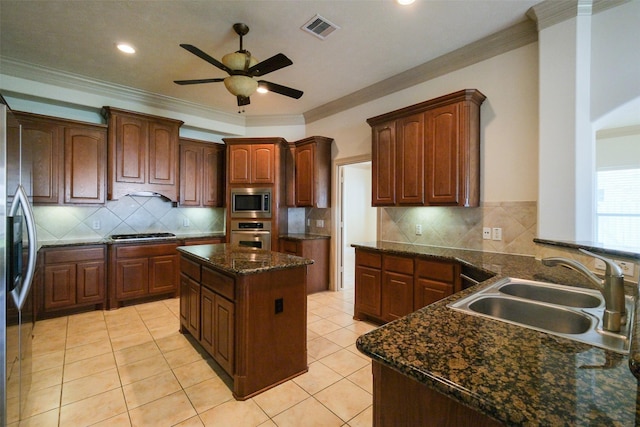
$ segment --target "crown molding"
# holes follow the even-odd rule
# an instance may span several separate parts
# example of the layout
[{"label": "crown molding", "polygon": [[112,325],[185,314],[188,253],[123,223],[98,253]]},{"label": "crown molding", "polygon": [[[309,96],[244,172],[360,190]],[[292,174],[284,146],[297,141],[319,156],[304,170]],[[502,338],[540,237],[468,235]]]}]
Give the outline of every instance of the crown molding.
[{"label": "crown molding", "polygon": [[538,32],[539,31],[579,15],[592,15],[617,6],[630,2],[630,0],[546,0],[530,8],[526,15],[531,19],[537,23]]},{"label": "crown molding", "polygon": [[537,30],[534,22],[528,19],[527,20],[472,43],[413,68],[313,109],[304,113],[305,122],[310,123],[382,97],[416,85],[520,47],[537,41]]}]

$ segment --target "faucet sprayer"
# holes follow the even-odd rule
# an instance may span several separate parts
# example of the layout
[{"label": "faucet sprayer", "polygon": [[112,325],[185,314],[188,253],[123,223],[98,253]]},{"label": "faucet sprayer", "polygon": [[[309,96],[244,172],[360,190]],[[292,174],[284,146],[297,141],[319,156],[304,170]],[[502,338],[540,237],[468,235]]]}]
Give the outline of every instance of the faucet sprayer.
[{"label": "faucet sprayer", "polygon": [[624,276],[620,267],[613,260],[592,253],[583,249],[579,249],[581,252],[599,259],[605,263],[606,267],[604,280],[600,279],[583,265],[577,261],[565,258],[554,257],[541,259],[543,264],[550,267],[561,265],[570,268],[583,274],[602,294],[605,300],[605,309],[603,317],[603,329],[608,331],[615,332],[620,331],[621,325],[626,324],[627,319],[625,307],[624,284]]}]

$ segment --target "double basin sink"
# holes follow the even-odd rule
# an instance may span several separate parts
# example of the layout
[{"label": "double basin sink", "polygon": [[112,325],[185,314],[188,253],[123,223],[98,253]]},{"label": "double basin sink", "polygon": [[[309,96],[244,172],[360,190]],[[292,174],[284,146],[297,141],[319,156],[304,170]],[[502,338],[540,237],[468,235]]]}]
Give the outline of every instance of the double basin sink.
[{"label": "double basin sink", "polygon": [[602,329],[602,320],[605,304],[600,291],[529,280],[512,278],[505,278],[464,298],[449,304],[448,307],[471,315],[486,317],[536,330],[624,354],[629,351],[631,329],[633,324],[634,304],[633,296],[625,297],[627,320],[619,332],[610,332]]}]

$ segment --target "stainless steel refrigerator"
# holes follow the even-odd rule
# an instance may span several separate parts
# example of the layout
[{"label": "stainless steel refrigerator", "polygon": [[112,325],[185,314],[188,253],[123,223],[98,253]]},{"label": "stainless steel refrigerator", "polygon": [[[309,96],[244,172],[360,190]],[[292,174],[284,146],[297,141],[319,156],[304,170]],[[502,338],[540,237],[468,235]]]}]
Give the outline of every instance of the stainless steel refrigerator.
[{"label": "stainless steel refrigerator", "polygon": [[29,197],[31,186],[31,161],[28,147],[22,147],[21,132],[19,124],[6,104],[4,98],[0,95],[0,262],[0,368],[0,426],[20,421],[29,391],[31,376],[31,346],[35,316],[32,299],[31,284],[36,267],[37,247],[36,229]]}]

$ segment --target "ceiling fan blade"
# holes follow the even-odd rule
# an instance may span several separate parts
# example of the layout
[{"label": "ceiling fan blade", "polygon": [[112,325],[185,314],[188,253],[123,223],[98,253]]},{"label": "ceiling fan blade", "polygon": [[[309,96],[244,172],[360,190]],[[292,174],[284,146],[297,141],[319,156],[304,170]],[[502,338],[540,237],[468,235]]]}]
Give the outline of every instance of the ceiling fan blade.
[{"label": "ceiling fan blade", "polygon": [[197,56],[213,65],[218,68],[228,73],[232,73],[230,69],[222,63],[217,60],[193,45],[187,44],[180,44],[180,46]]},{"label": "ceiling fan blade", "polygon": [[293,64],[291,60],[283,54],[279,53],[249,68],[246,72],[251,76],[261,76]]},{"label": "ceiling fan blade", "polygon": [[174,83],[181,85],[187,85],[196,84],[209,83],[220,82],[224,81],[224,78],[213,78],[209,79],[204,79],[182,80],[175,80]]},{"label": "ceiling fan blade", "polygon": [[268,91],[277,93],[286,96],[298,99],[303,95],[303,92],[299,90],[284,86],[274,83],[262,80],[258,81],[259,85],[265,87]]},{"label": "ceiling fan blade", "polygon": [[250,98],[239,95],[237,97],[237,103],[238,107],[251,104],[250,103]]}]

